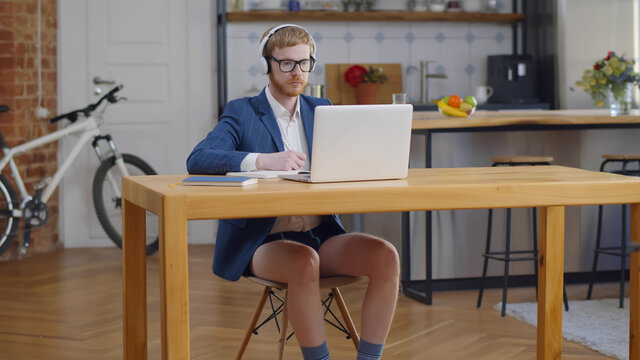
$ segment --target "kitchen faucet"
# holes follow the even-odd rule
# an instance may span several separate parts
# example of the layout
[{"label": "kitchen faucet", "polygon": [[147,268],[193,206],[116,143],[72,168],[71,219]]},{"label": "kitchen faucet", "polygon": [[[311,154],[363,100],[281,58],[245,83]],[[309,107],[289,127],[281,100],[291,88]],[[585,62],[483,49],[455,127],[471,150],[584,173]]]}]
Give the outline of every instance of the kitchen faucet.
[{"label": "kitchen faucet", "polygon": [[436,63],[436,61],[425,60],[420,62],[420,102],[424,104],[429,104],[428,93],[428,78],[440,78],[442,79],[447,78],[446,74],[429,73],[429,63]]}]

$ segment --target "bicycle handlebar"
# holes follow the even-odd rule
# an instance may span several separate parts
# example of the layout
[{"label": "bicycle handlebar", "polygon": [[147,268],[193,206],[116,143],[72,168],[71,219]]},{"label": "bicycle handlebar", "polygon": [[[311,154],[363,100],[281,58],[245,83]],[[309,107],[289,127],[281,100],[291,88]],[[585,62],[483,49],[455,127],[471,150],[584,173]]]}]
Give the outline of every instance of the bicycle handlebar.
[{"label": "bicycle handlebar", "polygon": [[105,100],[111,103],[115,103],[120,100],[114,95],[123,88],[123,85],[117,85],[95,103],[94,104],[90,104],[86,107],[82,109],[75,110],[64,114],[59,115],[51,119],[50,118],[50,123],[55,123],[63,119],[67,119],[72,122],[74,122],[77,120],[78,114],[82,113],[86,117],[90,116],[91,113]]},{"label": "bicycle handlebar", "polygon": [[0,105],[0,112],[8,112],[10,110],[9,106],[4,105]]}]

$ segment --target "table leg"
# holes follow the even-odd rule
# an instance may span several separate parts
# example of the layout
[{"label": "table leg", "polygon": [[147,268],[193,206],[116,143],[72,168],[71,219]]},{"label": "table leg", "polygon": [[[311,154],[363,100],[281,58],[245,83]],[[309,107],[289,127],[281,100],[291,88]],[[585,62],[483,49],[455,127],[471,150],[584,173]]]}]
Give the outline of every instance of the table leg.
[{"label": "table leg", "polygon": [[432,271],[433,267],[432,246],[433,233],[432,224],[432,211],[426,211],[425,214],[425,271],[426,272],[425,279],[425,303],[428,305],[432,305],[433,286]]},{"label": "table leg", "polygon": [[[630,256],[630,325],[629,348],[629,360],[640,360],[640,251],[633,251]],[[640,204],[631,204],[630,219],[630,241],[636,244],[640,244]]]},{"label": "table leg", "polygon": [[409,234],[410,223],[409,212],[402,212],[402,262],[401,260],[402,267],[402,290],[404,294],[407,294],[410,287],[410,280],[411,282],[410,273],[411,266],[410,251],[410,232]]},{"label": "table leg", "polygon": [[565,208],[560,206],[539,208],[539,221],[538,288],[537,344],[537,359],[560,359],[562,350],[563,275],[564,247],[564,232]]},{"label": "table leg", "polygon": [[147,359],[147,319],[146,296],[146,248],[145,240],[146,222],[145,210],[123,198],[122,205],[123,229],[122,251],[123,261],[123,347],[124,359],[134,360]]},{"label": "table leg", "polygon": [[160,216],[160,241],[159,254],[160,258],[161,326],[162,358],[167,360],[172,359],[189,360],[190,356],[188,274],[187,221],[184,200],[180,196],[173,197],[165,196],[163,200],[163,210]]},{"label": "table leg", "polygon": [[431,226],[431,211],[424,212],[426,216],[425,253],[425,281],[424,279],[425,290],[423,291],[411,284],[410,233],[410,212],[403,212],[402,217],[402,287],[403,294],[407,297],[423,303],[427,305],[432,305],[432,260],[431,256],[432,250],[432,237],[430,232]]},{"label": "table leg", "polygon": [[[433,270],[432,243],[433,238],[432,217],[432,212],[428,210],[425,214],[425,234],[426,238],[425,249],[425,266],[426,270],[425,287],[425,303],[428,305],[432,305],[433,288],[432,287],[433,283],[432,279],[433,275],[432,268]],[[428,130],[425,135],[425,168],[432,168],[432,133]]]}]

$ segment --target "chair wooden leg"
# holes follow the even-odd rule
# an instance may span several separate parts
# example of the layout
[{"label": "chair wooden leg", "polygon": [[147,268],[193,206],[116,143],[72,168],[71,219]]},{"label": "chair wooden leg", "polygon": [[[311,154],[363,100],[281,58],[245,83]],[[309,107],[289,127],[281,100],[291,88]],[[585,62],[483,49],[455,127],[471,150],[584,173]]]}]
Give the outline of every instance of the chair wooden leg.
[{"label": "chair wooden leg", "polygon": [[288,323],[288,306],[287,302],[288,294],[288,289],[286,292],[285,290],[283,314],[280,338],[278,353],[278,360],[282,360],[284,355],[284,348],[286,343]]},{"label": "chair wooden leg", "polygon": [[269,293],[271,291],[271,287],[266,286],[257,306],[256,310],[249,326],[246,333],[241,346],[236,356],[236,360],[240,360],[242,357],[252,335],[254,331],[257,322],[262,312],[265,303]]},{"label": "chair wooden leg", "polygon": [[344,321],[353,343],[357,351],[360,343],[360,339],[352,319],[349,313],[343,298],[338,288],[332,288],[331,290],[336,301]]}]

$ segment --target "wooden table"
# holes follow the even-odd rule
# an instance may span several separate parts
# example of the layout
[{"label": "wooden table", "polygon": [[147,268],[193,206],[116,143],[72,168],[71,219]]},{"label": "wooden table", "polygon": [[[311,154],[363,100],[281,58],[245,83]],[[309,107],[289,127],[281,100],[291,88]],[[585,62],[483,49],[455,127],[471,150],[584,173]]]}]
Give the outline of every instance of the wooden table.
[{"label": "wooden table", "polygon": [[[634,109],[627,115],[612,117],[607,110],[600,110],[502,111],[478,111],[468,118],[445,117],[436,111],[424,112],[414,112],[412,127],[412,134],[425,135],[425,168],[432,168],[432,135],[438,133],[482,132],[515,131],[566,130],[603,129],[640,128],[640,111]],[[429,305],[432,305],[432,264],[431,258],[432,248],[432,217],[430,212],[426,212],[425,257],[425,281],[412,281],[410,277],[411,261],[407,251],[403,252],[402,261],[403,285],[403,291],[406,296]],[[408,212],[402,215],[402,239],[403,249],[410,249],[409,231],[410,225]],[[424,282],[424,291],[417,287]]]},{"label": "wooden table", "polygon": [[[640,243],[640,178],[630,177],[557,166],[541,167],[425,169],[410,169],[408,178],[401,180],[315,184],[300,183],[276,179],[261,179],[259,184],[245,188],[227,187],[170,187],[186,175],[169,175],[128,177],[123,180],[123,282],[124,358],[138,360],[147,358],[145,220],[145,209],[158,215],[160,224],[161,336],[163,359],[190,359],[187,233],[187,220],[317,214],[529,207],[539,207],[539,287],[537,349],[538,359],[558,359],[561,353],[564,235],[564,206],[631,203],[631,242]],[[640,253],[631,254],[630,305],[630,359],[640,360],[640,328]]]}]

